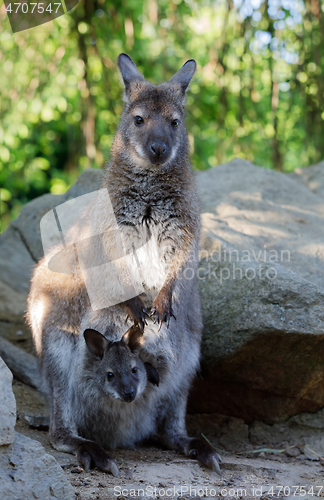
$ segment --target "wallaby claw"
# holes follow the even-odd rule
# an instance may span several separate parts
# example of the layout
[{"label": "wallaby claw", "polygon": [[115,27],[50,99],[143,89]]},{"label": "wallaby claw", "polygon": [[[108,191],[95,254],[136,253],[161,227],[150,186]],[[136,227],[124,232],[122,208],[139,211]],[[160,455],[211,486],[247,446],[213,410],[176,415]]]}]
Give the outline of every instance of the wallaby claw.
[{"label": "wallaby claw", "polygon": [[148,316],[145,309],[142,309],[142,314],[140,319],[136,320],[134,320],[134,325],[139,327],[140,328],[143,333],[146,325],[148,324],[144,315]]},{"label": "wallaby claw", "polygon": [[130,319],[134,322],[134,326],[138,326],[143,333],[145,327],[147,324],[145,316],[148,316],[147,312],[144,306],[142,299],[138,296],[125,302],[126,312],[127,313],[126,320]]},{"label": "wallaby claw", "polygon": [[167,329],[169,329],[171,316],[175,319],[176,319],[172,309],[170,309],[170,312],[161,310],[159,313],[154,305],[151,310],[151,317],[153,321],[153,325],[154,324],[158,323],[158,333],[162,327],[162,323],[165,322],[167,327]]},{"label": "wallaby claw", "polygon": [[77,458],[87,473],[91,468],[95,466],[100,470],[104,472],[108,472],[115,476],[118,476],[118,468],[116,463],[106,452],[101,446],[94,442],[86,441],[78,447],[77,454]]},{"label": "wallaby claw", "polygon": [[119,473],[118,468],[114,460],[110,460],[109,466],[109,470],[106,472],[110,472],[114,477],[117,477]]},{"label": "wallaby claw", "polygon": [[142,310],[145,316],[148,316],[146,317],[150,318],[150,315],[144,307]]},{"label": "wallaby claw", "polygon": [[220,476],[222,475],[221,468],[220,470],[219,464],[216,458],[217,457],[213,457],[211,460],[211,468]]},{"label": "wallaby claw", "polygon": [[170,317],[173,317],[176,321],[176,316],[175,316],[173,311],[171,308]]},{"label": "wallaby claw", "polygon": [[80,463],[86,472],[89,472],[90,468],[91,470],[91,465],[92,459],[89,453],[85,452],[81,453],[78,458]]},{"label": "wallaby claw", "polygon": [[221,475],[221,470],[219,466],[219,462],[222,462],[221,458],[213,447],[203,441],[199,439],[192,439],[191,444],[192,448],[188,453],[189,456],[196,459],[203,465],[214,470],[217,474]]}]

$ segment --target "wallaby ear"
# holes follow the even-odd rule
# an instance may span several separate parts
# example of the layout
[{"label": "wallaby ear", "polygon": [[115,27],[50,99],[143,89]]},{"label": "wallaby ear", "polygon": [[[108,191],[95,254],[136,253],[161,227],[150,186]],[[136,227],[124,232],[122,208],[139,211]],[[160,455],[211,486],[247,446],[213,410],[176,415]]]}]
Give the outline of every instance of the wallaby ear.
[{"label": "wallaby ear", "polygon": [[187,61],[169,81],[169,83],[174,84],[181,87],[180,88],[183,95],[184,95],[193,76],[196,70],[197,65],[195,59],[191,59]]},{"label": "wallaby ear", "polygon": [[123,343],[128,346],[132,353],[133,352],[137,350],[138,350],[142,347],[143,343],[143,334],[141,328],[133,325],[123,336],[122,339]]},{"label": "wallaby ear", "polygon": [[154,385],[159,386],[160,376],[159,378],[159,373],[150,363],[146,362],[144,364],[146,370],[148,381]]},{"label": "wallaby ear", "polygon": [[143,75],[139,72],[135,64],[129,56],[125,53],[121,53],[118,57],[117,63],[122,76],[125,87],[126,94],[129,92],[131,83],[137,81],[143,81],[144,79]]},{"label": "wallaby ear", "polygon": [[86,329],[83,334],[85,339],[86,344],[89,351],[95,359],[102,359],[104,355],[105,350],[108,346],[109,342],[101,333],[95,330],[91,329]]}]

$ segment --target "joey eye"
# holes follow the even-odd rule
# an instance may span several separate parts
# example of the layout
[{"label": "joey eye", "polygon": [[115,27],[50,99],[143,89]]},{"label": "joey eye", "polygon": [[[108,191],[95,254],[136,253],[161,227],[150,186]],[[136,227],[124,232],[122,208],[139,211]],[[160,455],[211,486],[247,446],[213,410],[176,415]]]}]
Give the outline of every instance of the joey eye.
[{"label": "joey eye", "polygon": [[134,372],[134,374],[138,372],[138,368],[137,367],[133,367],[132,372],[133,374]]},{"label": "joey eye", "polygon": [[107,378],[109,382],[110,381],[114,378],[114,374],[112,372],[108,372],[107,374]]},{"label": "joey eye", "polygon": [[135,116],[134,119],[135,126],[136,125],[138,126],[143,124],[144,122],[143,118],[139,116]]},{"label": "joey eye", "polygon": [[177,119],[176,119],[171,122],[171,126],[174,128],[177,128],[179,124],[179,120]]}]

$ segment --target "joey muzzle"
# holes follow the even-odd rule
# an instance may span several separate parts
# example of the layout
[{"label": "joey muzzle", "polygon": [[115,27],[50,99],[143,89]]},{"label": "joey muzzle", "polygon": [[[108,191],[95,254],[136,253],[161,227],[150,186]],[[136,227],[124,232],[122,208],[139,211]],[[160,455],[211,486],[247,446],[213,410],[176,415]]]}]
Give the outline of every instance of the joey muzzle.
[{"label": "joey muzzle", "polygon": [[135,400],[137,391],[133,388],[129,387],[127,387],[123,390],[122,397],[125,402],[132,402]]}]

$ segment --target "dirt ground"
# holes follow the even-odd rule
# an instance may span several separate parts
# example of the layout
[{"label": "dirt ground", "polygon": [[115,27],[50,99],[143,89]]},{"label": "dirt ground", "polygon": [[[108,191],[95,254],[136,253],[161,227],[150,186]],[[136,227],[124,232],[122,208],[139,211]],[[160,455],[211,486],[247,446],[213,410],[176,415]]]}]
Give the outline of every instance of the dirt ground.
[{"label": "dirt ground", "polygon": [[[119,467],[119,477],[114,477],[94,469],[87,473],[78,465],[76,458],[72,455],[55,451],[49,443],[46,425],[48,421],[46,402],[38,392],[25,384],[14,380],[13,387],[17,402],[18,416],[16,430],[21,433],[42,443],[46,450],[56,458],[76,492],[76,499],[85,500],[141,497],[145,498],[220,498],[251,499],[260,498],[268,500],[275,498],[306,499],[324,498],[324,462],[317,455],[302,447],[295,446],[302,441],[301,431],[283,424],[268,426],[258,422],[248,426],[242,420],[218,415],[188,415],[188,432],[195,437],[202,433],[217,449],[223,460],[221,466],[222,476],[218,476],[215,472],[201,467],[195,460],[191,460],[178,453],[149,446],[143,446],[130,450],[117,450],[112,453]],[[266,452],[267,449],[286,449],[293,446],[282,453]]]}]

